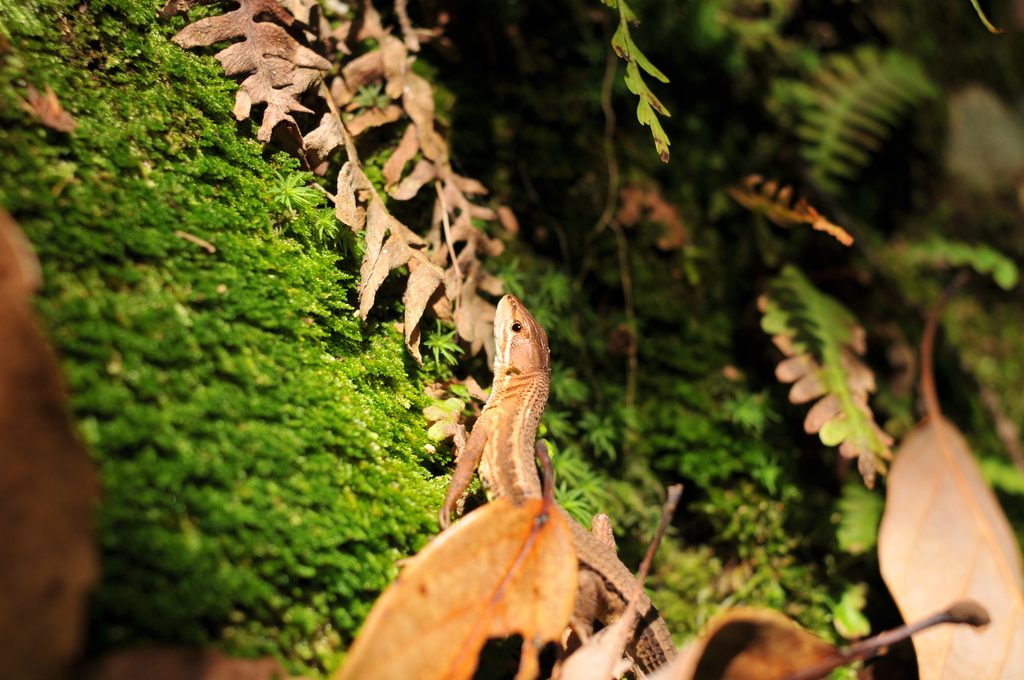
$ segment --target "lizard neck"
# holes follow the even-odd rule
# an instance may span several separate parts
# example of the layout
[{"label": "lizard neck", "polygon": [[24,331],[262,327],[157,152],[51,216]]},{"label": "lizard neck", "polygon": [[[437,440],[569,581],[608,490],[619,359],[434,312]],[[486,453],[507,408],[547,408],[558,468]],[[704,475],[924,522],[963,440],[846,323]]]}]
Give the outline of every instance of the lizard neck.
[{"label": "lizard neck", "polygon": [[509,496],[517,504],[526,499],[542,497],[542,489],[535,460],[534,445],[537,429],[547,401],[550,387],[550,373],[547,369],[525,372],[507,373],[496,380],[490,397],[480,416],[490,420],[496,436],[488,439],[480,465],[481,478],[490,496],[495,497]]}]

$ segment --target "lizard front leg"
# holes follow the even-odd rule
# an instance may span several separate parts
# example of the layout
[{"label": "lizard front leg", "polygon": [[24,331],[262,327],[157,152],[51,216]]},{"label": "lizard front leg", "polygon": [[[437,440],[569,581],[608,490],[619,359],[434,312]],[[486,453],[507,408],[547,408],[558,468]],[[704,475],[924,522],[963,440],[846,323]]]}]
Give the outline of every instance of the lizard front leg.
[{"label": "lizard front leg", "polygon": [[468,440],[459,455],[446,496],[439,513],[439,522],[442,529],[446,529],[451,523],[451,515],[458,500],[468,487],[476,470],[484,451],[488,435],[486,424],[481,417],[475,425]]}]

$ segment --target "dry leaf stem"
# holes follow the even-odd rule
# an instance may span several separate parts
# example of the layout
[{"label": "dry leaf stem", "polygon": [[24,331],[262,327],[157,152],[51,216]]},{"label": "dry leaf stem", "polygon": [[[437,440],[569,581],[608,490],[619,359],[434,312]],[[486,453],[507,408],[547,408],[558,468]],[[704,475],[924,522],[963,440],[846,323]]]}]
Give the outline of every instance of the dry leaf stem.
[{"label": "dry leaf stem", "polygon": [[935,386],[933,368],[934,340],[940,315],[948,301],[965,282],[970,274],[965,270],[960,272],[946,288],[930,311],[927,319],[921,346],[921,376],[920,389],[926,404],[927,415],[934,420],[941,418],[942,414]]},{"label": "dry leaf stem", "polygon": [[824,677],[834,669],[875,656],[879,651],[905,640],[914,634],[936,625],[946,623],[966,624],[976,627],[987,625],[990,620],[987,611],[979,604],[971,600],[961,600],[947,609],[924,619],[914,624],[906,624],[850,646],[838,649],[834,654],[812,665],[778,679],[779,680],[815,680]]}]

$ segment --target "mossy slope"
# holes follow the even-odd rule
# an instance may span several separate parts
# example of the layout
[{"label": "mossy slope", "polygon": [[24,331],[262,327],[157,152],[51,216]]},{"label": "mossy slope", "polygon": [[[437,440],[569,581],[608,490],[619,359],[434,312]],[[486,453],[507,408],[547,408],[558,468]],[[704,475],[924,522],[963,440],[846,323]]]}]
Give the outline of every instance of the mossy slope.
[{"label": "mossy slope", "polygon": [[[30,7],[4,0],[0,12],[11,51],[0,58],[0,203],[13,213],[36,247],[46,276],[39,307],[68,373],[72,407],[96,458],[107,491],[96,518],[103,549],[103,582],[95,596],[90,644],[95,648],[146,639],[199,643],[217,641],[234,654],[272,654],[288,659],[294,671],[320,672],[333,666],[376,596],[394,574],[393,560],[416,549],[433,527],[439,489],[419,464],[426,454],[421,391],[411,382],[401,338],[389,327],[364,327],[352,314],[354,261],[340,261],[334,249],[279,233],[267,211],[273,168],[247,122],[239,125],[231,115],[235,87],[212,58],[185,52],[169,41],[176,27],[156,22],[155,6],[147,2],[48,3]],[[47,129],[18,105],[28,86],[50,85],[80,125],[70,135]],[[178,229],[215,244],[214,254],[175,234]]]}]

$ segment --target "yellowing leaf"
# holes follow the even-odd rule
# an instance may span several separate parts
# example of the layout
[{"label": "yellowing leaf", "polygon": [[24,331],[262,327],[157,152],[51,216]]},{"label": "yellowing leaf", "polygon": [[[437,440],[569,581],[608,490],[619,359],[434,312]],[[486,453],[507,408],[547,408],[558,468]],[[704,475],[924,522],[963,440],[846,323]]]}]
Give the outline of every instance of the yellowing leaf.
[{"label": "yellowing leaf", "polygon": [[471,677],[477,666],[479,652],[488,638],[519,634],[529,643],[557,640],[568,623],[576,596],[578,562],[568,525],[551,503],[538,499],[526,500],[518,509],[506,497],[484,505],[435,539],[411,561],[375,605],[341,669],[335,675],[333,680],[434,680],[460,680]]},{"label": "yellowing leaf", "polygon": [[792,186],[786,186],[779,190],[779,183],[775,180],[764,182],[760,175],[750,175],[738,186],[729,187],[727,191],[735,200],[752,212],[762,214],[777,225],[786,228],[791,228],[808,223],[813,229],[822,231],[832,236],[842,244],[848,246],[854,242],[852,236],[841,227],[831,222],[823,216],[803,198],[799,198],[795,203],[791,204],[793,193]]},{"label": "yellowing leaf", "polygon": [[1014,534],[992,491],[986,485],[965,439],[953,425],[938,415],[922,423],[905,438],[896,455],[888,481],[887,500],[879,535],[879,559],[882,575],[905,619],[911,620],[961,597],[974,598],[988,610],[992,623],[982,631],[943,627],[915,634],[914,641],[921,680],[1009,680],[1024,677],[1024,604],[1021,555]]}]

